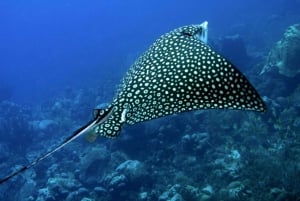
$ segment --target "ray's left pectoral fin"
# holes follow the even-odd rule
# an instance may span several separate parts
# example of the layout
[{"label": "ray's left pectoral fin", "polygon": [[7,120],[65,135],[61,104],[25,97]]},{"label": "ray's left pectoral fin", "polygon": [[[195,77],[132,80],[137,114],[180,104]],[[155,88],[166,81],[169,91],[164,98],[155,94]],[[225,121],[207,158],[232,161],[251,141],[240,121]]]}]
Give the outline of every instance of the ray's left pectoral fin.
[{"label": "ray's left pectoral fin", "polygon": [[95,134],[90,134],[91,136],[91,140],[93,139],[93,135],[100,135],[109,138],[116,138],[120,134],[123,124],[126,123],[126,118],[128,110],[128,109],[126,106],[125,108],[121,107],[113,106],[111,110],[109,115],[105,119],[102,123],[97,124],[97,126],[95,126],[93,130],[94,130]]},{"label": "ray's left pectoral fin", "polygon": [[[93,113],[94,119],[96,122],[92,129],[86,132],[85,139],[90,143],[91,143],[95,142],[99,135],[99,133],[94,130],[102,123],[106,120],[106,117],[104,116],[109,116],[106,113],[105,109],[100,109],[96,108],[98,109],[94,109]],[[109,113],[110,111],[107,112]]]},{"label": "ray's left pectoral fin", "polygon": [[89,134],[90,136],[89,135],[90,140],[93,140],[93,136],[97,136],[98,137],[100,135],[109,138],[114,138],[118,137],[121,131],[121,128],[123,124],[119,121],[116,120],[118,119],[114,117],[114,115],[110,117],[112,118],[107,119],[105,123],[101,124],[100,124],[94,129],[94,133]]},{"label": "ray's left pectoral fin", "polygon": [[102,109],[95,109],[94,112],[94,118],[95,120],[99,119],[99,121],[94,125],[92,129],[91,129],[87,132],[86,133],[85,139],[90,143],[94,143],[99,136],[100,135],[105,137],[112,138],[116,137],[120,134],[122,124],[118,124],[118,123],[115,119],[115,114],[113,113],[114,109],[113,107],[110,108],[106,110]]}]

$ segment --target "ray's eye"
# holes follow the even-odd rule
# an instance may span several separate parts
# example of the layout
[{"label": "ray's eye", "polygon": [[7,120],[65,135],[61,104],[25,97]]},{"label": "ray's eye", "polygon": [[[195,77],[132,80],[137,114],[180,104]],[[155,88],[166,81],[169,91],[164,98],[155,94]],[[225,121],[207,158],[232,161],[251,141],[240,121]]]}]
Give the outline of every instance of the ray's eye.
[{"label": "ray's eye", "polygon": [[94,109],[93,113],[94,119],[96,119],[102,115],[103,115],[104,111],[103,109]]},{"label": "ray's eye", "polygon": [[192,34],[186,31],[182,31],[182,35],[186,36],[190,36],[188,37],[193,36]]},{"label": "ray's eye", "polygon": [[199,34],[203,34],[203,29],[204,28],[200,27],[198,32]]}]

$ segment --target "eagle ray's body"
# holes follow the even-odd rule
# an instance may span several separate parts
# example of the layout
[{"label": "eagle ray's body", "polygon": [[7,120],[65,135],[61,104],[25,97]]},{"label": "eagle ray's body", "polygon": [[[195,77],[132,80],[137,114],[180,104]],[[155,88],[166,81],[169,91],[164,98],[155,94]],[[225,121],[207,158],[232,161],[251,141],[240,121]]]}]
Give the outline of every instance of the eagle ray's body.
[{"label": "eagle ray's body", "polygon": [[246,78],[232,64],[205,44],[206,39],[202,40],[198,38],[204,34],[206,36],[207,24],[203,24],[186,26],[176,29],[160,37],[133,65],[125,77],[111,106],[115,110],[105,123],[100,125],[96,128],[96,132],[107,137],[113,137],[117,136],[123,123],[132,124],[165,116],[172,114],[199,109],[210,109],[214,108],[223,109],[235,109],[261,111],[265,111],[265,106],[259,95]]},{"label": "eagle ray's body", "polygon": [[13,177],[35,165],[63,147],[87,131],[90,135],[89,140],[94,141],[98,135],[102,135],[106,137],[116,137],[120,132],[123,124],[133,124],[177,113],[200,109],[231,109],[250,110],[262,112],[265,111],[265,105],[257,92],[242,73],[234,67],[233,64],[214,51],[206,45],[207,39],[207,22],[197,25],[193,25],[181,27],[163,35],[141,56],[137,60],[130,69],[124,78],[112,103],[106,108],[96,109],[94,113],[94,119],[75,132],[55,148],[23,167],[0,180],[0,184],[5,182]]}]

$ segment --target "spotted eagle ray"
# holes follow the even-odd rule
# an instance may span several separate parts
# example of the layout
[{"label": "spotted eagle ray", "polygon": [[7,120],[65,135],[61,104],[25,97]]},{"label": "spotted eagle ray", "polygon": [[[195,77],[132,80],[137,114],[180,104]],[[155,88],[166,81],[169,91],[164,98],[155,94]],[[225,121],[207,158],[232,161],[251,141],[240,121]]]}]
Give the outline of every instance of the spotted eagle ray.
[{"label": "spotted eagle ray", "polygon": [[265,111],[266,107],[263,101],[257,92],[244,75],[229,61],[216,52],[206,44],[207,42],[208,22],[203,22],[202,24],[185,26],[173,30],[163,35],[152,44],[149,49],[136,60],[125,76],[111,104],[106,108],[95,109],[94,114],[94,119],[89,122],[84,126],[76,131],[55,148],[23,167],[0,180],[0,184],[28,169],[58,150],[84,133],[89,132],[90,134],[89,140],[94,141],[98,135],[100,135],[111,138],[117,137],[121,130],[122,125],[127,124],[133,124],[162,117],[173,114],[195,110],[204,109],[226,109],[249,110],[261,112]]}]

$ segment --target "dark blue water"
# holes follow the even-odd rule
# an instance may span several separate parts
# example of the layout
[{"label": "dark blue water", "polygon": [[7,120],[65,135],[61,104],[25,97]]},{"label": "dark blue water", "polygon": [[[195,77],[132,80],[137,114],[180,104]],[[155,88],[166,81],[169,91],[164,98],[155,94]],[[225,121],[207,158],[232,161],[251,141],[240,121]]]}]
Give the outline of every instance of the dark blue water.
[{"label": "dark blue water", "polygon": [[[143,1],[137,0],[88,1],[70,0],[26,0],[0,1],[0,167],[1,177],[15,169],[17,165],[26,164],[63,139],[90,119],[92,115],[92,109],[99,104],[111,101],[120,81],[133,62],[161,35],[175,28],[185,25],[202,23],[206,19],[209,23],[208,42],[211,47],[232,61],[248,77],[260,94],[267,97],[268,112],[263,115],[255,113],[212,111],[205,113],[190,113],[124,128],[120,140],[111,141],[102,138],[92,145],[87,143],[81,138],[20,177],[1,185],[0,190],[3,194],[0,200],[9,197],[8,200],[84,200],[88,198],[92,200],[175,200],[174,195],[164,198],[163,193],[169,191],[178,192],[183,200],[205,200],[205,196],[209,196],[209,200],[252,200],[276,200],[281,196],[287,200],[295,200],[300,197],[299,185],[300,172],[296,162],[300,160],[299,135],[300,130],[299,107],[299,73],[292,77],[288,77],[276,72],[260,75],[269,54],[289,26],[300,22],[300,2],[296,0],[239,1],[160,0]],[[125,181],[118,180],[120,186],[111,183],[121,175],[119,165],[128,160],[139,160],[143,167],[136,176],[122,174],[130,178]],[[46,188],[50,193],[43,192]]]},{"label": "dark blue water", "polygon": [[257,46],[262,42],[268,44],[268,36],[272,33],[272,38],[278,38],[286,26],[293,21],[288,15],[293,12],[293,1],[255,1],[243,2],[231,0],[227,2],[213,1],[200,3],[196,1],[158,1],[144,2],[129,0],[131,1],[91,1],[87,2],[79,1],[7,1],[1,2],[0,23],[1,28],[0,43],[1,66],[0,79],[1,83],[11,89],[10,99],[18,103],[35,104],[45,100],[67,87],[91,87],[102,84],[105,79],[110,79],[112,72],[119,80],[123,73],[131,64],[138,55],[142,52],[161,34],[181,25],[196,23],[208,20],[210,24],[211,39],[220,37],[229,34],[242,34],[250,39],[246,42]]}]

